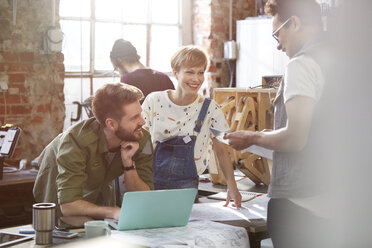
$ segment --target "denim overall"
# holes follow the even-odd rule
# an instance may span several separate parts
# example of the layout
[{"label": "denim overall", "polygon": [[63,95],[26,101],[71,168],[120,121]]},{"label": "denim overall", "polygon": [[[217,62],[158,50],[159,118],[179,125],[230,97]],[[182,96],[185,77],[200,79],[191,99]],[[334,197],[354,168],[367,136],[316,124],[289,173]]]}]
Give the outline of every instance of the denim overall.
[{"label": "denim overall", "polygon": [[165,189],[198,188],[199,178],[197,173],[196,166],[194,159],[194,149],[197,135],[200,131],[208,109],[211,99],[206,98],[204,101],[194,128],[194,135],[190,136],[178,136],[162,141],[158,141],[154,154],[153,172],[154,178],[154,185],[156,190]]}]

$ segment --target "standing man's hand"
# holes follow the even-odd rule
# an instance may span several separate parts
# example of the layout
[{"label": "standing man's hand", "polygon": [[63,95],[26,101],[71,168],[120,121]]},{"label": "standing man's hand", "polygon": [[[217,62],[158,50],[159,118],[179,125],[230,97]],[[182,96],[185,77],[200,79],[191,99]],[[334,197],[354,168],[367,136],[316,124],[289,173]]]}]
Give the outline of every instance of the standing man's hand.
[{"label": "standing man's hand", "polygon": [[241,150],[246,148],[254,144],[254,140],[255,140],[257,134],[256,132],[248,131],[238,131],[231,133],[227,133],[224,137],[224,139],[228,139],[229,141],[229,145],[233,148],[237,150]]},{"label": "standing man's hand", "polygon": [[123,165],[124,167],[128,167],[132,166],[133,162],[132,158],[138,149],[139,147],[139,143],[137,142],[129,142],[123,141],[121,144],[121,154]]}]

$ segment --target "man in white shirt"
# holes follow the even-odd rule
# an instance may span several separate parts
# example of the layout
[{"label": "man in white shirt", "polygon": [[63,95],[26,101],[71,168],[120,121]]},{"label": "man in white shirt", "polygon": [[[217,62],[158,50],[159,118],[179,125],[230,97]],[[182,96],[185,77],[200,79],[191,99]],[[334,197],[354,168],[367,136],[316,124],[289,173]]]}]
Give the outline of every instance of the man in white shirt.
[{"label": "man in white shirt", "polygon": [[273,241],[274,247],[306,247],[306,240],[311,240],[315,236],[303,228],[304,220],[316,218],[312,211],[303,207],[303,199],[309,198],[307,185],[312,183],[312,179],[308,177],[309,168],[304,167],[299,155],[306,145],[314,111],[321,94],[324,82],[323,74],[318,63],[318,53],[322,28],[320,6],[313,0],[269,0],[265,8],[266,12],[273,17],[273,36],[278,42],[277,48],[285,53],[290,59],[274,103],[275,109],[274,116],[274,130],[265,132],[239,131],[225,135],[233,148],[240,150],[252,145],[256,145],[274,150],[272,175],[268,195],[270,199],[268,209],[268,231]]}]

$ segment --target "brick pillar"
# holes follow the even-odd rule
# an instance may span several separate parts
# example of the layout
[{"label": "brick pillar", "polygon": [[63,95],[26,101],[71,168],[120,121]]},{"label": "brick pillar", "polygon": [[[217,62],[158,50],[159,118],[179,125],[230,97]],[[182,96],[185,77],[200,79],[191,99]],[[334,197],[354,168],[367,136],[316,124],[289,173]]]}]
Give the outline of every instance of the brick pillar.
[{"label": "brick pillar", "polygon": [[0,93],[0,124],[10,123],[20,127],[22,131],[16,151],[13,158],[10,162],[16,163],[23,158],[30,160],[34,159],[55,136],[62,131],[65,114],[63,87],[64,71],[64,57],[62,53],[46,54],[42,48],[42,34],[51,24],[51,0],[41,0],[37,1],[17,1],[16,23],[13,23],[13,8],[12,1],[0,1],[0,81],[8,84],[8,91]]},{"label": "brick pillar", "polygon": [[[229,85],[230,80],[228,67],[223,57],[223,42],[229,40],[229,0],[195,0],[193,9],[194,37],[194,44],[202,46],[208,53],[210,57],[210,66],[206,74],[206,81],[204,87],[207,87],[209,92],[216,87],[225,87]],[[236,21],[252,16],[256,16],[256,0],[233,0],[232,17],[232,39],[236,41]]]}]

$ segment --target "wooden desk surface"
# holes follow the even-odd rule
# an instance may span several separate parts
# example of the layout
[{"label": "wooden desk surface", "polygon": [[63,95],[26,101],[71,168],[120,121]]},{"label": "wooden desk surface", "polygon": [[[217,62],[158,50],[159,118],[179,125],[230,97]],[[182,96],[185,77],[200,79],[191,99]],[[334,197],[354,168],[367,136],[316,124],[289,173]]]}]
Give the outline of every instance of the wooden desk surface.
[{"label": "wooden desk surface", "polygon": [[[47,247],[55,246],[68,243],[84,240],[85,234],[83,234],[79,233],[79,236],[75,238],[71,239],[55,238],[53,238],[53,245]],[[19,230],[33,230],[31,223],[27,225],[17,226],[8,228],[0,229],[0,231],[12,233],[17,234],[19,233]],[[35,245],[35,241],[34,239],[22,242],[12,245],[11,247],[19,248],[32,247],[46,247],[44,246]],[[33,236],[35,235],[31,235],[29,236]]]},{"label": "wooden desk surface", "polygon": [[[236,226],[245,227],[249,233],[251,246],[252,248],[256,247],[260,247],[260,241],[268,237],[266,225],[266,220],[262,219],[252,219],[250,220],[220,221],[222,223]],[[36,173],[30,173],[30,171],[23,171],[15,173],[8,173],[4,174],[4,180],[0,180],[0,187],[2,186],[26,183],[29,182],[34,182],[36,177]],[[267,193],[267,186],[263,185],[257,185],[248,178],[245,178],[237,182],[239,190],[256,192],[263,193]],[[199,187],[199,194],[206,196],[213,193],[219,192],[226,191],[226,186],[220,185],[215,185],[210,182],[200,182]],[[9,228],[1,229],[1,231],[5,231],[13,233],[17,233],[21,229],[32,229],[31,225],[25,225]],[[35,241],[31,240],[17,244],[11,247],[35,247]],[[80,236],[82,237],[70,240],[62,239],[53,239],[54,245],[81,240],[83,235]],[[204,197],[200,197],[199,200],[200,203],[215,201]]]},{"label": "wooden desk surface", "polygon": [[34,203],[34,199],[32,191],[35,179],[37,175],[33,170],[23,170],[21,171],[4,173],[3,178],[0,182],[0,227],[6,227],[20,225],[24,224],[31,223],[32,219],[32,204]]},{"label": "wooden desk surface", "polygon": [[28,183],[33,183],[35,180],[37,175],[37,171],[33,170],[21,170],[21,171],[5,173],[3,174],[3,178],[4,179],[0,180],[0,187],[3,186],[19,184]]},{"label": "wooden desk surface", "polygon": [[[268,237],[266,230],[266,221],[261,219],[256,219],[252,220],[246,220],[224,221],[219,221],[220,223],[227,224],[235,226],[244,227],[246,228],[249,234],[249,239],[251,248],[259,248],[261,240]],[[69,243],[69,247],[83,247],[80,245],[85,245],[85,238],[84,240],[85,234],[80,232],[79,237],[72,239],[65,239],[53,238],[53,245],[48,247],[51,247],[63,244]],[[30,225],[25,225],[7,228],[1,229],[0,231],[8,232],[13,233],[19,233],[19,230],[23,229],[26,230],[32,230],[32,226]],[[20,243],[16,244],[12,247],[20,248],[29,247],[37,247],[34,240],[30,240]],[[212,200],[205,197],[205,199],[201,197],[201,202]],[[123,247],[121,242],[121,245],[117,246],[113,245],[112,247]],[[97,244],[90,242],[90,245],[96,246]],[[113,240],[105,240],[106,243]],[[76,242],[78,241],[84,241],[84,243]],[[130,246],[133,247],[139,247],[137,246]],[[89,246],[84,246],[85,247]]]},{"label": "wooden desk surface", "polygon": [[[235,226],[244,227],[247,231],[249,235],[250,243],[251,248],[260,248],[260,241],[269,237],[267,230],[267,223],[265,219],[251,219],[249,220],[244,220],[222,221],[218,221],[218,222]],[[216,185],[211,182],[199,182],[199,196],[203,196],[198,199],[200,203],[215,202],[216,200],[211,199],[204,197],[218,192],[222,192],[226,191],[227,187],[223,185]],[[267,193],[268,186],[261,184],[257,185],[247,177],[243,177],[239,178],[236,177],[237,182],[237,186],[240,191],[248,191],[260,193]]]},{"label": "wooden desk surface", "polygon": [[[256,233],[260,232],[267,231],[266,220],[264,219],[253,219],[245,220],[241,219],[243,220],[222,221],[215,221],[222,223],[246,228],[249,233]],[[209,203],[219,201],[219,200],[210,199],[206,197],[199,197],[198,199],[198,203]]]}]

